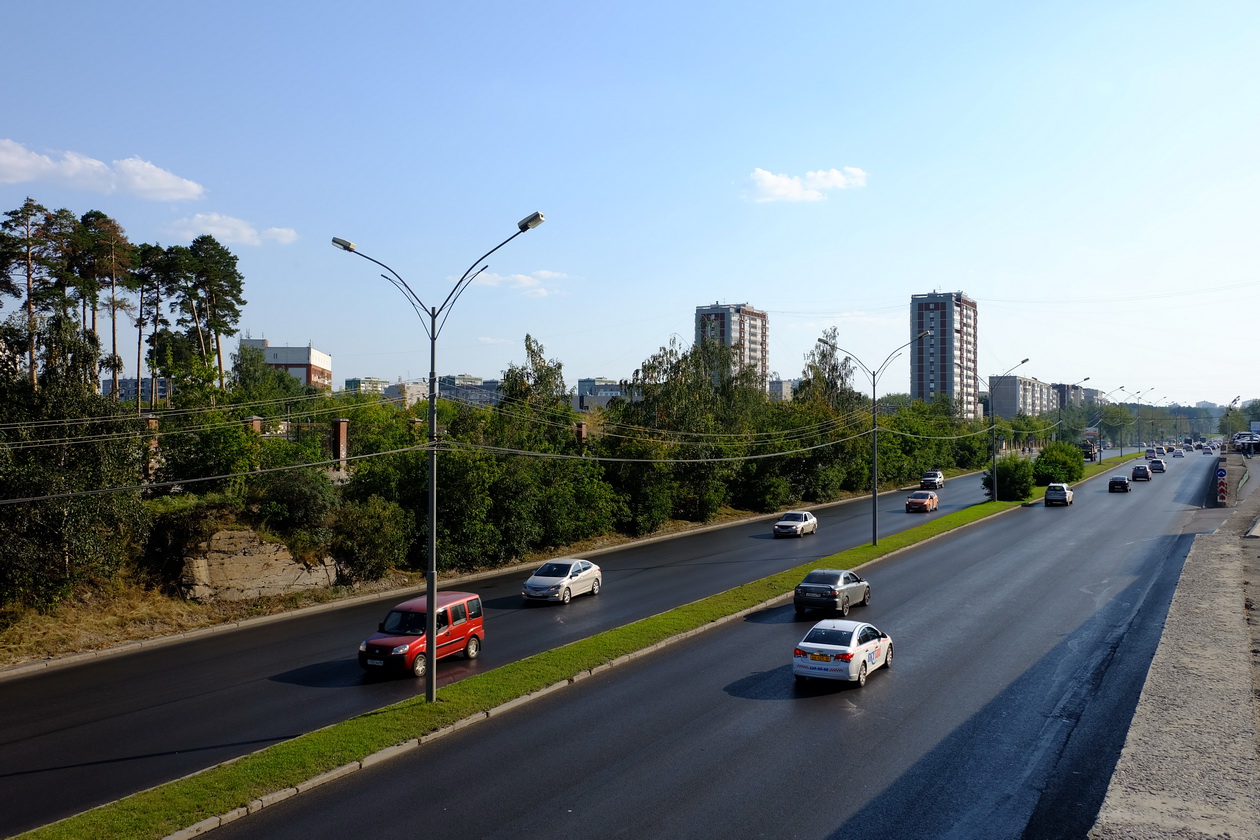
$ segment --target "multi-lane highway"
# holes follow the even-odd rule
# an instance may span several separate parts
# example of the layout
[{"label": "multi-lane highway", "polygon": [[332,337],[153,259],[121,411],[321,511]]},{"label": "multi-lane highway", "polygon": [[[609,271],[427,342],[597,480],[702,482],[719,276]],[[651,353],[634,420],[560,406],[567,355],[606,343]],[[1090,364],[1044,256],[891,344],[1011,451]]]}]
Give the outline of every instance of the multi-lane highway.
[{"label": "multi-lane highway", "polygon": [[[0,783],[5,807],[0,808],[0,836],[35,827],[349,717],[423,692],[423,684],[411,679],[365,681],[357,664],[357,645],[402,596],[390,596],[370,603],[309,613],[294,618],[0,682]],[[819,509],[820,534],[797,540],[771,540],[769,521],[749,523],[670,540],[641,544],[593,557],[605,570],[604,592],[597,598],[581,597],[566,608],[543,605],[521,608],[519,571],[454,585],[479,592],[487,605],[487,637],[482,656],[472,664],[457,658],[439,663],[439,685],[614,627],[870,540],[870,498]],[[944,512],[984,501],[978,475],[950,480],[942,494]],[[902,492],[881,495],[880,533],[887,535],[923,521],[904,513]]]},{"label": "multi-lane highway", "polygon": [[1212,529],[1219,517],[1198,510],[1211,462],[1186,458],[1127,494],[1108,494],[1105,479],[1081,486],[1071,508],[1028,507],[900,554],[866,570],[876,589],[873,605],[850,616],[869,620],[892,634],[898,654],[892,671],[876,671],[864,689],[815,683],[796,688],[788,666],[791,648],[814,619],[796,620],[790,605],[757,613],[361,772],[222,828],[222,839],[412,834],[523,838],[565,834],[599,837],[1002,838],[1083,837],[1094,817],[1121,745],[1193,533]]},{"label": "multi-lane highway", "polygon": [[[7,808],[0,810],[0,832],[7,834],[39,825],[416,693],[420,687],[412,680],[365,681],[355,662],[356,646],[396,597],[336,610],[330,610],[0,683],[0,770]],[[473,664],[451,659],[439,666],[442,683],[639,618],[869,540],[870,500],[820,509],[821,535],[800,540],[771,540],[768,522],[740,525],[678,539],[634,546],[595,558],[605,568],[605,591],[597,598],[580,598],[567,608],[537,607],[522,610],[517,596],[520,572],[459,584],[482,594],[487,606],[487,643],[482,658]],[[963,507],[983,500],[977,477],[950,480],[942,494],[942,511]],[[889,534],[922,520],[902,512],[903,494],[881,496],[880,534]]]}]

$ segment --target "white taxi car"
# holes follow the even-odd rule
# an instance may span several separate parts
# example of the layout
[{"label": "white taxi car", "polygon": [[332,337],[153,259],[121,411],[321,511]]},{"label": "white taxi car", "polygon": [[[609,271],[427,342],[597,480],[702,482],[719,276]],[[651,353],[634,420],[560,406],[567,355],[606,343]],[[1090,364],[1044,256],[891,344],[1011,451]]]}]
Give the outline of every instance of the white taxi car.
[{"label": "white taxi car", "polygon": [[893,659],[893,644],[890,637],[870,624],[845,620],[834,619],[817,622],[795,647],[792,659],[792,673],[798,682],[812,677],[853,682],[864,687],[869,673],[881,666],[890,667]]}]

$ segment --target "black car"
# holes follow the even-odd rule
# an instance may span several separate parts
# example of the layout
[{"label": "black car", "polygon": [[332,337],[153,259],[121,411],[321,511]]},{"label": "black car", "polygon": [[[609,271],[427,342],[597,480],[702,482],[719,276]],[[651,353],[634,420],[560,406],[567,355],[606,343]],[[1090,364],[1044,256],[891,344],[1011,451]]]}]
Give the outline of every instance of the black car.
[{"label": "black car", "polygon": [[1108,489],[1109,492],[1131,492],[1131,484],[1129,478],[1123,475],[1115,475],[1109,480]]}]

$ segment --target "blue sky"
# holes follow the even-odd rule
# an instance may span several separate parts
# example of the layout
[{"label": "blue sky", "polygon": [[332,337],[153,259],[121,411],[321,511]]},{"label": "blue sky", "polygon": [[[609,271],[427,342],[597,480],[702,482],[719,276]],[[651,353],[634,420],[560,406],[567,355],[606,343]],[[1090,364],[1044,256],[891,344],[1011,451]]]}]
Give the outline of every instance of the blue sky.
[{"label": "blue sky", "polygon": [[[6,82],[0,94],[0,210],[17,208],[28,194],[50,208],[99,209],[121,221],[132,240],[180,245],[207,231],[234,250],[246,279],[242,332],[282,345],[312,345],[334,356],[334,382],[358,375],[413,380],[428,375],[428,342],[415,315],[370,263],[329,245],[336,235],[397,270],[428,304],[440,303],[462,271],[536,209],[548,220],[491,257],[489,271],[458,300],[438,344],[438,372],[496,377],[523,358],[526,333],[563,365],[568,384],[588,375],[623,379],[673,337],[689,344],[696,305],[745,302],[770,312],[770,367],[785,377],[799,376],[805,355],[826,327],[870,368],[910,338],[910,295],[959,289],[979,301],[980,372],[991,376],[1028,357],[1024,376],[1146,393],[1146,399],[1188,404],[1258,398],[1253,331],[1260,288],[1258,217],[1260,133],[1260,6],[1253,2],[865,3],[840,2],[438,3],[217,2],[211,3],[43,1],[6,7]],[[882,376],[879,393],[910,390],[904,357]]]}]

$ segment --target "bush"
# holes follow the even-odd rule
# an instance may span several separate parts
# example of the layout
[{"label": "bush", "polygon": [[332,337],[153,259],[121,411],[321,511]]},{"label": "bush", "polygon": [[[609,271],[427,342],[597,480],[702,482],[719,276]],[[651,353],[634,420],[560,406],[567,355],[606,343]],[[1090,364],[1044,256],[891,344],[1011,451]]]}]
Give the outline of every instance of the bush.
[{"label": "bush", "polygon": [[1084,473],[1084,462],[1080,448],[1065,442],[1053,442],[1044,447],[1034,463],[1033,468],[1035,483],[1042,487],[1054,482],[1073,483],[1080,480]]},{"label": "bush", "polygon": [[[1012,454],[998,459],[997,464],[998,490],[997,501],[1022,501],[1031,497],[1034,484],[1032,463],[1028,459]],[[982,483],[990,498],[993,498],[992,485],[992,469],[983,476]]]},{"label": "bush", "polygon": [[408,554],[413,526],[412,516],[398,505],[372,495],[366,501],[345,503],[338,509],[333,529],[332,548],[340,576],[348,582],[378,580],[392,568],[403,564]]}]

